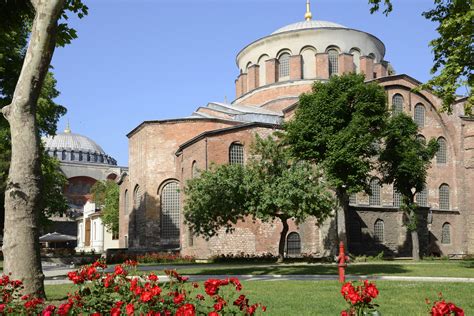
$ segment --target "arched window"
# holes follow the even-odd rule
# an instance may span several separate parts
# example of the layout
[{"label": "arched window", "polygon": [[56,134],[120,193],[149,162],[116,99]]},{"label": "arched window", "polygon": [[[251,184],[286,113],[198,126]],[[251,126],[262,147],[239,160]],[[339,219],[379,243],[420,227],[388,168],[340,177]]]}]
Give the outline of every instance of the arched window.
[{"label": "arched window", "polygon": [[69,160],[74,161],[75,159],[75,152],[73,151],[71,151],[70,156],[71,159]]},{"label": "arched window", "polygon": [[239,164],[243,165],[244,163],[244,148],[242,144],[236,143],[232,143],[229,149],[229,163],[232,164]]},{"label": "arched window", "polygon": [[395,94],[392,99],[392,111],[394,115],[395,115],[399,114],[403,112],[403,105],[404,101],[403,96],[399,94]]},{"label": "arched window", "polygon": [[353,60],[354,72],[356,73],[360,73],[360,58],[361,54],[359,50],[354,48],[350,50],[350,54],[354,55],[353,56]]},{"label": "arched window", "polygon": [[428,193],[426,187],[427,186],[425,186],[422,191],[417,193],[415,196],[415,201],[419,206],[423,206],[424,207],[428,206]]},{"label": "arched window", "polygon": [[61,160],[66,160],[66,151],[64,150],[62,151]]},{"label": "arched window", "polygon": [[370,187],[371,193],[369,197],[369,205],[381,205],[381,198],[380,194],[381,190],[380,180],[376,178],[373,178],[370,182]]},{"label": "arched window", "polygon": [[308,79],[315,78],[316,76],[316,60],[315,55],[316,51],[315,49],[311,47],[307,47],[301,52],[302,60],[302,65],[303,77],[304,79]]},{"label": "arched window", "polygon": [[199,176],[199,171],[197,166],[197,162],[195,161],[193,161],[191,169],[191,177],[194,178],[195,178]]},{"label": "arched window", "polygon": [[295,232],[291,232],[287,237],[287,255],[290,256],[299,256],[301,253],[301,242],[300,235]]},{"label": "arched window", "polygon": [[375,221],[374,228],[374,238],[375,242],[379,243],[383,243],[384,241],[384,221],[380,219],[378,219]]},{"label": "arched window", "polygon": [[86,158],[86,159],[89,163],[91,159],[90,153],[87,153]]},{"label": "arched window", "polygon": [[258,62],[259,68],[259,86],[267,85],[266,84],[266,62],[269,58],[269,56],[267,55],[263,55],[259,58]]},{"label": "arched window", "polygon": [[165,184],[161,192],[161,236],[163,239],[167,239],[170,244],[174,244],[179,245],[180,227],[180,202],[179,185],[177,181],[172,181]]},{"label": "arched window", "polygon": [[441,243],[444,244],[450,244],[451,242],[451,227],[450,223],[446,222],[447,223],[444,223],[442,227],[441,238]]},{"label": "arched window", "polygon": [[426,139],[423,135],[419,134],[420,135],[417,135],[416,139],[424,145],[426,145]]},{"label": "arched window", "polygon": [[80,150],[78,156],[79,156],[78,160],[79,158],[79,161],[83,161],[83,152],[81,151]]},{"label": "arched window", "polygon": [[289,78],[290,72],[289,62],[290,58],[290,54],[288,53],[285,53],[281,54],[278,60],[279,60],[279,81],[286,80]]},{"label": "arched window", "polygon": [[439,188],[439,209],[444,210],[449,210],[450,208],[449,185],[445,184],[442,184]]},{"label": "arched window", "polygon": [[136,185],[133,195],[133,207],[135,211],[140,209],[142,205],[142,196],[143,194],[141,189],[139,185]]},{"label": "arched window", "polygon": [[419,128],[423,128],[425,124],[425,107],[421,104],[416,104],[414,110],[414,120],[416,124],[417,124]]},{"label": "arched window", "polygon": [[437,140],[439,146],[438,150],[436,154],[436,160],[438,164],[446,164],[447,162],[447,144],[445,138],[441,137]]},{"label": "arched window", "polygon": [[338,74],[338,64],[339,52],[335,49],[330,49],[326,52],[328,53],[329,67],[329,76],[331,76],[337,74]]},{"label": "arched window", "polygon": [[124,195],[124,213],[127,214],[128,214],[129,210],[129,199],[128,190],[125,190]]},{"label": "arched window", "polygon": [[400,207],[402,203],[402,197],[399,191],[394,187],[393,190],[393,206],[396,207]]}]

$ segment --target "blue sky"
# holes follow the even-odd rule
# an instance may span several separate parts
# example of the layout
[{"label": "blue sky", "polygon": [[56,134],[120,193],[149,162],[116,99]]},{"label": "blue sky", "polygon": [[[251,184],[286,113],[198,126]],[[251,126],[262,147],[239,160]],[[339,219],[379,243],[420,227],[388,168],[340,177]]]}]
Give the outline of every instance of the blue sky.
[{"label": "blue sky", "polygon": [[[304,20],[305,0],[83,0],[89,7],[89,15],[80,20],[75,18],[68,20],[77,31],[79,38],[70,45],[56,50],[52,63],[61,94],[56,101],[68,108],[68,114],[60,120],[59,131],[63,130],[69,119],[72,131],[90,137],[103,147],[106,152],[118,160],[119,165],[128,165],[128,141],[126,134],[145,120],[156,120],[190,115],[196,108],[212,101],[224,101],[225,97],[230,101],[235,97],[234,81],[238,72],[235,62],[235,55],[247,44],[285,25]],[[371,33],[383,41],[386,46],[386,60],[391,62],[397,73],[405,73],[423,82],[430,77],[429,71],[432,64],[432,54],[427,42],[437,36],[436,25],[422,17],[421,13],[432,7],[434,2],[427,0],[394,0],[394,11],[387,17],[380,13],[370,15],[367,0],[312,0],[313,19],[330,21]]]}]

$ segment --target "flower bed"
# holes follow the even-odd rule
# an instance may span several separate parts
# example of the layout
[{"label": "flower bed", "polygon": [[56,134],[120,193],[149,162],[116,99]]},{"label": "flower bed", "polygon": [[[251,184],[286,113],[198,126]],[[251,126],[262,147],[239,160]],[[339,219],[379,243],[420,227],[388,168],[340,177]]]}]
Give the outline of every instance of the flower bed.
[{"label": "flower bed", "polygon": [[171,281],[164,283],[159,283],[158,277],[153,273],[139,277],[128,277],[129,270],[134,269],[138,262],[129,260],[123,265],[116,265],[113,273],[104,273],[105,264],[99,261],[67,274],[69,278],[79,289],[74,293],[69,294],[66,302],[58,306],[51,305],[45,306],[44,300],[28,296],[21,296],[22,285],[21,281],[10,280],[8,276],[4,276],[0,281],[0,288],[2,301],[0,305],[0,314],[45,315],[116,315],[182,316],[205,315],[213,316],[224,315],[252,315],[265,311],[266,307],[259,303],[250,304],[249,299],[241,292],[242,286],[237,278],[219,279],[208,279],[203,286],[196,283],[188,284],[188,278],[180,275],[174,270],[165,271]]}]

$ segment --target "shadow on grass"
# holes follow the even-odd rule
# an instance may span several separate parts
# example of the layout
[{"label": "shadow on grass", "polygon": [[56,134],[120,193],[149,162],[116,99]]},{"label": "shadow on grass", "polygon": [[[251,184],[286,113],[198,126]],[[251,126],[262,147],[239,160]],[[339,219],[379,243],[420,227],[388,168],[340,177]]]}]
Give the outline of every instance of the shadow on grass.
[{"label": "shadow on grass", "polygon": [[[337,265],[322,265],[304,266],[278,265],[276,266],[256,266],[238,267],[234,266],[224,267],[220,266],[215,268],[190,269],[184,272],[185,274],[196,275],[210,275],[215,274],[238,275],[262,275],[271,274],[294,275],[334,275],[338,274],[338,269]],[[404,274],[408,272],[405,266],[394,264],[387,265],[373,264],[375,265],[366,264],[362,265],[350,266],[345,270],[347,274],[361,275],[400,274]]]}]

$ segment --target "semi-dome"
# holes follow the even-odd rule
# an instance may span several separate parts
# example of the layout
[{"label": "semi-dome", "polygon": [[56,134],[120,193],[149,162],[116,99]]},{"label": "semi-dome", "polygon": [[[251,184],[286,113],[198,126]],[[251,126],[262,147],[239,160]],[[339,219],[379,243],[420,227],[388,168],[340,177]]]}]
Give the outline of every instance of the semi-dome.
[{"label": "semi-dome", "polygon": [[48,136],[43,138],[44,145],[49,155],[58,158],[60,161],[90,163],[95,163],[113,165],[117,165],[116,160],[106,154],[102,147],[91,139],[85,136],[71,132],[67,127],[65,131],[54,136]]},{"label": "semi-dome", "polygon": [[317,20],[307,20],[299,22],[298,22],[291,24],[285,26],[278,29],[271,34],[276,34],[291,31],[307,29],[328,28],[347,28],[347,27],[337,23],[327,21]]}]

